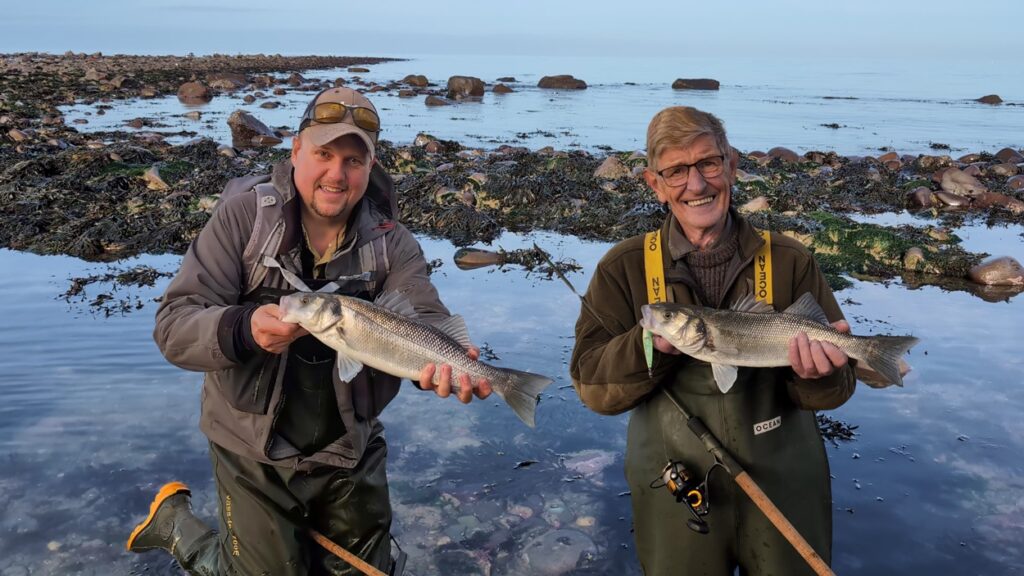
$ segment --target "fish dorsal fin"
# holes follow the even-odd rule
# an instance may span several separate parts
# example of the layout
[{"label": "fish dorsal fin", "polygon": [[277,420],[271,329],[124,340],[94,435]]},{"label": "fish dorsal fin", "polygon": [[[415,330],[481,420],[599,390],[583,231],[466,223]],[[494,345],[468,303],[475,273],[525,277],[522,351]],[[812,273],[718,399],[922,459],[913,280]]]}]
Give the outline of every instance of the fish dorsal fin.
[{"label": "fish dorsal fin", "polygon": [[754,313],[774,313],[775,311],[772,306],[762,301],[756,299],[753,293],[748,293],[742,298],[732,304],[731,309],[735,311]]},{"label": "fish dorsal fin", "polygon": [[472,342],[469,336],[468,329],[464,319],[459,315],[453,315],[436,324],[434,326],[449,336],[465,348],[472,346]]},{"label": "fish dorsal fin", "polygon": [[830,324],[825,313],[809,291],[803,294],[800,298],[785,310],[784,313],[804,317],[820,323],[826,326]]},{"label": "fish dorsal fin", "polygon": [[728,392],[736,381],[738,370],[736,366],[712,363],[711,366],[716,383],[719,389],[723,394]]},{"label": "fish dorsal fin", "polygon": [[351,382],[363,368],[363,364],[339,351],[337,354],[336,365],[340,380],[347,382]]},{"label": "fish dorsal fin", "polygon": [[377,305],[410,319],[417,319],[419,315],[414,308],[412,304],[405,295],[400,292],[394,291],[390,291],[381,293],[374,302]]}]

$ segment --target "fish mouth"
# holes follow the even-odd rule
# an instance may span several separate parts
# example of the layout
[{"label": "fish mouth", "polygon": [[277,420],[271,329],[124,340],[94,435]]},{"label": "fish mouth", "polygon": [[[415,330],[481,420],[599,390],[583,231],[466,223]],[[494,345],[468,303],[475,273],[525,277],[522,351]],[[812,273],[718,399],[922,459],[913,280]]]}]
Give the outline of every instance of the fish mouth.
[{"label": "fish mouth", "polygon": [[699,199],[687,201],[682,202],[687,206],[693,208],[704,206],[713,203],[717,196],[718,195],[711,195]]},{"label": "fish mouth", "polygon": [[286,296],[280,299],[279,308],[282,314],[280,320],[287,323],[298,323],[299,319],[297,314],[298,310],[298,307],[295,303],[295,299],[291,296]]},{"label": "fish mouth", "polygon": [[649,331],[654,331],[651,329],[653,324],[652,312],[649,305],[643,305],[641,308],[642,317],[639,323],[641,327]]}]

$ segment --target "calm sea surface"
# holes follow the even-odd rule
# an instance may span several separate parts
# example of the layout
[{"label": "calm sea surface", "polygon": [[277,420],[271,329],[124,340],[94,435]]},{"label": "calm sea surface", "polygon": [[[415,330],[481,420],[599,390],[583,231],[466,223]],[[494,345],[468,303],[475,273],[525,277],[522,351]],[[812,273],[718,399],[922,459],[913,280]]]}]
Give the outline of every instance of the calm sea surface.
[{"label": "calm sea surface", "polygon": [[[166,280],[150,289],[111,292],[143,306],[130,314],[105,317],[78,300],[62,299],[71,277],[107,272],[106,265],[0,250],[0,318],[0,466],[0,574],[175,574],[165,556],[125,554],[124,541],[160,484],[177,478],[193,486],[196,512],[213,521],[216,505],[205,439],[197,428],[201,377],[166,364],[152,342],[153,314]],[[580,302],[561,283],[515,269],[459,271],[450,260],[455,249],[447,242],[422,238],[427,258],[443,262],[433,277],[445,302],[466,317],[473,339],[497,354],[496,364],[547,374],[555,378],[538,408],[537,429],[527,429],[499,399],[462,406],[406,387],[383,416],[390,444],[389,468],[397,538],[410,555],[410,573],[523,574],[543,563],[555,573],[566,547],[584,551],[592,574],[638,574],[622,467],[627,416],[603,417],[583,408],[570,385],[567,369]],[[835,530],[834,568],[839,575],[915,574],[1024,575],[1024,395],[1022,388],[1024,297],[992,304],[964,292],[857,281],[837,295],[856,333],[911,333],[923,340],[908,358],[914,368],[902,388],[861,389],[831,416],[858,427],[855,441],[827,446],[832,468]],[[638,148],[650,114],[667,104],[686,103],[713,110],[725,119],[735,145],[744,150],[782,145],[854,154],[892,145],[902,152],[923,152],[936,140],[969,151],[1024,145],[1024,107],[988,107],[966,101],[992,91],[1022,101],[1020,79],[988,74],[983,63],[936,77],[909,65],[895,64],[880,72],[840,62],[829,66],[702,66],[696,61],[666,63],[437,58],[375,66],[366,79],[382,81],[422,72],[436,82],[452,74],[517,77],[517,93],[441,109],[427,109],[420,101],[378,96],[391,141],[409,142],[419,130],[482,147],[509,140],[529,146]],[[120,127],[125,119],[149,115],[227,142],[222,119],[242,102],[221,96],[205,108],[202,122],[186,121],[176,99],[118,104],[104,116],[87,115],[89,129]],[[497,244],[508,250],[535,242],[561,258],[576,258],[584,270],[569,277],[581,291],[609,245],[540,233],[531,236],[505,235]],[[958,231],[968,249],[1024,259],[1024,229],[970,226]],[[593,85],[584,93],[542,92],[534,87],[540,74],[572,73]],[[679,76],[720,78],[724,86],[716,93],[673,93],[667,83]],[[284,110],[251,109],[270,126],[291,125],[305,94],[283,96]],[[145,256],[119,265],[146,263],[164,271],[176,271],[179,257]],[[912,219],[905,213],[872,217],[872,221],[895,225]],[[67,120],[96,111],[94,105],[69,108]],[[86,303],[111,287],[90,286]],[[333,71],[307,75],[332,78],[351,74]],[[819,126],[833,121],[847,127],[834,130]],[[550,536],[572,544],[552,547]],[[830,94],[858,100],[825,100]]]},{"label": "calm sea surface", "polygon": [[[1024,75],[1007,73],[1005,63],[981,61],[921,63],[851,59],[790,61],[747,59],[716,60],[692,58],[631,59],[565,58],[534,59],[493,56],[435,56],[371,66],[371,72],[359,75],[367,82],[386,83],[409,74],[423,74],[443,88],[451,75],[472,75],[492,84],[499,77],[512,76],[515,93],[497,96],[488,90],[482,101],[443,107],[425,107],[422,96],[406,99],[391,95],[370,95],[382,113],[383,138],[407,144],[421,131],[472,146],[492,147],[504,142],[536,148],[551,145],[557,148],[609,146],[617,150],[643,149],[647,123],[658,110],[671,105],[687,105],[713,112],[724,120],[732,144],[743,151],[783,146],[799,151],[832,149],[842,154],[868,154],[888,145],[903,153],[935,152],[929,146],[934,143],[951,145],[954,154],[1024,145]],[[199,122],[182,117],[187,109],[173,97],[117,105],[104,116],[94,116],[95,106],[67,106],[67,122],[84,116],[90,123],[81,129],[123,129],[126,121],[139,117],[156,118],[168,126],[155,131],[190,130],[223,142],[231,142],[225,120],[234,109],[246,109],[271,127],[294,127],[311,93],[294,92],[268,98],[284,104],[273,111],[242,103],[241,95],[219,97],[198,109],[204,114]],[[571,74],[588,82],[588,90],[554,91],[536,88],[542,75]],[[675,91],[669,85],[679,78],[716,78],[722,83],[720,91]],[[351,80],[354,75],[343,69],[307,72],[307,78]],[[1001,94],[1007,104],[992,107],[972,100],[989,93]]]}]

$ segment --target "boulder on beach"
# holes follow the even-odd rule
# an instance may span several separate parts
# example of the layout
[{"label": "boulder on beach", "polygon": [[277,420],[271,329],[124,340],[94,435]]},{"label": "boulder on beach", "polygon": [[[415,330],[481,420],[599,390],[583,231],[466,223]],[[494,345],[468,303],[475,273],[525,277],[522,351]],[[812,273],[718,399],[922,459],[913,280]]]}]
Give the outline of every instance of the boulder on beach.
[{"label": "boulder on beach", "polygon": [[1024,268],[1014,258],[1007,256],[991,258],[971,268],[968,274],[971,281],[983,285],[1008,286],[1019,286],[1024,285]]},{"label": "boulder on beach", "polygon": [[231,91],[236,90],[248,85],[248,80],[244,74],[231,72],[221,72],[207,75],[207,81],[211,88],[222,90]]},{"label": "boulder on beach", "polygon": [[608,180],[622,178],[630,175],[630,170],[618,157],[613,155],[606,158],[599,167],[595,170],[594,175],[595,178]]},{"label": "boulder on beach", "polygon": [[[235,110],[228,119],[227,122],[231,130],[232,138],[232,144],[234,148],[242,149],[251,148],[261,144],[256,144],[256,136],[262,136],[272,138],[277,138],[271,129],[251,114],[243,110]],[[270,140],[263,140],[264,143]]]},{"label": "boulder on beach", "polygon": [[428,84],[428,78],[424,75],[420,75],[410,74],[403,78],[402,83],[412,86],[419,87],[426,87]]},{"label": "boulder on beach", "polygon": [[976,178],[956,168],[950,168],[942,174],[941,187],[944,191],[962,196],[974,196],[987,191],[987,188]]},{"label": "boulder on beach", "polygon": [[1004,163],[1011,163],[1015,164],[1024,162],[1024,155],[1012,148],[1007,147],[1000,150],[994,156],[1000,161]]},{"label": "boulder on beach", "polygon": [[929,208],[936,204],[937,200],[933,191],[925,186],[919,186],[906,194],[908,207],[913,208]]},{"label": "boulder on beach", "polygon": [[439,97],[434,95],[428,95],[425,100],[425,105],[430,106],[446,106],[452,104],[452,102],[444,98]]},{"label": "boulder on beach", "polygon": [[981,97],[975,100],[978,102],[991,105],[997,105],[1002,103],[1003,101],[998,95],[994,94],[990,94]]},{"label": "boulder on beach", "polygon": [[1024,175],[1019,175],[1010,178],[1007,180],[1007,184],[1010,189],[1014,191],[1024,191]]},{"label": "boulder on beach", "polygon": [[704,78],[694,79],[687,79],[679,78],[672,83],[671,88],[677,90],[720,90],[720,82],[716,80]]},{"label": "boulder on beach", "polygon": [[367,73],[371,71],[367,68],[363,67],[350,67],[346,70],[351,73]]},{"label": "boulder on beach", "polygon": [[496,94],[505,94],[514,92],[514,90],[508,86],[502,83],[498,83],[493,87],[492,92]]},{"label": "boulder on beach", "polygon": [[779,147],[774,147],[768,151],[767,156],[771,158],[776,158],[788,162],[800,162],[800,156],[790,149],[781,146]]},{"label": "boulder on beach", "polygon": [[765,196],[759,196],[744,204],[737,209],[742,214],[750,214],[755,212],[770,211],[771,209],[769,201]]},{"label": "boulder on beach", "polygon": [[468,76],[452,76],[448,79],[446,96],[450,99],[457,100],[473,97],[482,97],[484,94],[484,84],[480,78]]},{"label": "boulder on beach", "polygon": [[516,82],[516,81],[515,77],[509,76],[504,76],[496,79],[496,82]]},{"label": "boulder on beach", "polygon": [[189,105],[193,105],[204,104],[208,102],[213,98],[213,94],[209,87],[202,83],[197,81],[183,83],[179,88],[177,94],[178,99],[184,104]]},{"label": "boulder on beach", "polygon": [[587,85],[585,81],[575,78],[571,75],[556,75],[552,76],[544,76],[538,83],[538,87],[548,89],[586,89]]}]

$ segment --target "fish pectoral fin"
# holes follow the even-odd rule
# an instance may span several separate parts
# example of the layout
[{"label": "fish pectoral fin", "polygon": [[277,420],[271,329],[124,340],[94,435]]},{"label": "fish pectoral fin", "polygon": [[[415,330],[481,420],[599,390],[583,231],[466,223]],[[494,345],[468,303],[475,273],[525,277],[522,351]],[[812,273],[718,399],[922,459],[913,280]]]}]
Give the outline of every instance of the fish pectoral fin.
[{"label": "fish pectoral fin", "polygon": [[809,291],[802,295],[799,299],[786,309],[783,313],[805,317],[815,321],[824,325],[831,325],[825,313]]},{"label": "fish pectoral fin", "polygon": [[363,368],[363,364],[356,360],[339,352],[337,355],[336,364],[339,378],[345,382],[351,382]]},{"label": "fish pectoral fin", "polygon": [[734,384],[737,378],[738,370],[736,366],[712,363],[711,366],[717,386],[723,394],[728,392]]},{"label": "fish pectoral fin", "polygon": [[395,291],[389,291],[379,294],[374,303],[375,304],[396,313],[404,317],[412,319],[417,319],[419,315],[412,304],[403,293]]},{"label": "fish pectoral fin", "polygon": [[442,331],[456,341],[465,349],[473,345],[469,335],[467,326],[464,319],[459,315],[453,315],[435,324],[435,327]]},{"label": "fish pectoral fin", "polygon": [[734,311],[753,313],[774,313],[775,309],[770,305],[761,300],[757,300],[753,293],[748,293],[742,298],[731,305],[730,309]]}]

